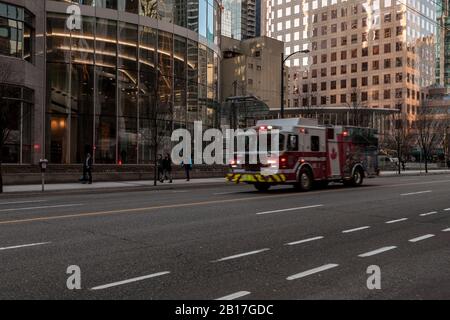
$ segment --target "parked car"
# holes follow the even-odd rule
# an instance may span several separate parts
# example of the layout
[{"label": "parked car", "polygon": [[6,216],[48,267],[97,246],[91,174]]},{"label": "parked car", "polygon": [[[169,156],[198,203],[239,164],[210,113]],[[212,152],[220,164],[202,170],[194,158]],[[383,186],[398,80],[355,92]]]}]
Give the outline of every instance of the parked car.
[{"label": "parked car", "polygon": [[379,169],[384,171],[397,170],[398,168],[398,158],[393,158],[386,155],[379,155],[378,158],[378,165]]}]

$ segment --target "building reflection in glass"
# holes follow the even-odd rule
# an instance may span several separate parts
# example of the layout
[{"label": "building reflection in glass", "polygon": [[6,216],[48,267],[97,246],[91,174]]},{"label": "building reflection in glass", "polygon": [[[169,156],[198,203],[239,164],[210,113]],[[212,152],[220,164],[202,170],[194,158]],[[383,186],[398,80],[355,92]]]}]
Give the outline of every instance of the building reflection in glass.
[{"label": "building reflection in glass", "polygon": [[[218,56],[213,50],[192,40],[148,27],[95,17],[83,17],[82,29],[71,31],[66,29],[64,14],[49,13],[47,20],[47,112],[46,157],[53,163],[81,163],[88,152],[93,153],[96,164],[147,164],[154,159],[154,134],[155,114],[158,115],[158,139],[160,146],[159,153],[171,150],[170,136],[173,130],[179,128],[192,128],[194,120],[202,120],[210,127],[217,126],[218,88]],[[129,1],[119,1],[119,10],[155,17],[162,16],[162,8],[153,1],[142,1],[136,7]],[[191,12],[186,12],[186,1],[172,1],[172,6],[184,5],[184,11],[180,9],[180,15],[187,18],[183,22],[179,18],[177,23],[187,26]],[[110,8],[111,3],[102,0],[101,7]],[[189,26],[195,29],[195,23]],[[176,14],[169,19],[176,19]]]}]

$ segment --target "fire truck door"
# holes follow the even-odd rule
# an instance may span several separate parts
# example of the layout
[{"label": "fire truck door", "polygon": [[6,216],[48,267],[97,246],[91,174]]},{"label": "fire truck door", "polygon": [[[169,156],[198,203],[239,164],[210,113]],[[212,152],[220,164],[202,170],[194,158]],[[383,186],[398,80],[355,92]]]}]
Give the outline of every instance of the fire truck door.
[{"label": "fire truck door", "polygon": [[334,140],[328,140],[328,153],[330,168],[330,175],[333,176],[341,176],[341,170],[339,158],[339,149],[338,142]]}]

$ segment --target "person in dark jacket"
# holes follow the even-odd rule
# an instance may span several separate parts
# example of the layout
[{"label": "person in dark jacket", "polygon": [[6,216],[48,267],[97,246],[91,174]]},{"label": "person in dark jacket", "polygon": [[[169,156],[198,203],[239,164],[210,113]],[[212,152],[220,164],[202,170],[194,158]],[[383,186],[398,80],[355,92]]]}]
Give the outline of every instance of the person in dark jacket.
[{"label": "person in dark jacket", "polygon": [[188,162],[182,162],[182,167],[184,168],[186,176],[186,179],[189,183],[190,179],[190,173],[193,168],[192,161],[193,160],[189,159]]},{"label": "person in dark jacket", "polygon": [[160,154],[159,153],[157,160],[157,165],[158,179],[160,182],[164,182],[163,178],[164,176],[163,156]]},{"label": "person in dark jacket", "polygon": [[92,184],[93,180],[92,177],[92,173],[93,159],[90,153],[88,153],[85,160],[83,164],[83,184],[90,183],[88,184]]},{"label": "person in dark jacket", "polygon": [[164,176],[163,181],[167,180],[171,183],[173,182],[172,175],[172,160],[170,154],[166,154],[166,155],[163,161],[163,166]]}]

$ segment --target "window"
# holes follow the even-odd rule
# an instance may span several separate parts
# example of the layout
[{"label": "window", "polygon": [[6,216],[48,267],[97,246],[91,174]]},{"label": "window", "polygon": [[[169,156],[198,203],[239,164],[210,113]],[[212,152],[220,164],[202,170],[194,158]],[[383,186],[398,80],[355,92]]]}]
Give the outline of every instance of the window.
[{"label": "window", "polygon": [[361,71],[366,72],[364,71],[368,71],[368,62],[363,62],[361,65]]},{"label": "window", "polygon": [[337,82],[334,80],[330,82],[330,88],[331,90],[335,90],[337,87]]},{"label": "window", "polygon": [[288,138],[288,143],[287,150],[290,151],[298,151],[299,148],[298,143],[298,136],[294,135],[289,135]]},{"label": "window", "polygon": [[10,56],[23,59],[29,62],[33,62],[34,40],[35,36],[34,27],[34,16],[27,10],[21,7],[0,2],[0,55]]},{"label": "window", "polygon": [[375,70],[379,70],[379,62],[378,60],[374,60],[373,62],[372,60],[372,69]]},{"label": "window", "polygon": [[[33,90],[23,87],[10,85],[0,84],[0,95],[2,99],[1,109],[5,111],[2,115],[6,117],[6,128],[4,128],[6,140],[5,140],[0,154],[4,163],[12,163],[16,164],[23,163],[31,163],[32,141],[31,142],[32,116],[34,96]],[[57,126],[62,123],[58,122]]]},{"label": "window", "polygon": [[368,84],[368,77],[362,77],[361,81],[361,85],[363,86],[367,86]]},{"label": "window", "polygon": [[373,47],[373,55],[378,55],[379,53],[379,47],[380,46],[376,45],[374,46]]},{"label": "window", "polygon": [[311,151],[314,152],[319,152],[320,150],[320,137],[318,136],[311,136]]},{"label": "window", "polygon": [[373,76],[372,79],[372,85],[378,85],[379,83],[379,76],[377,75],[375,76]]}]

